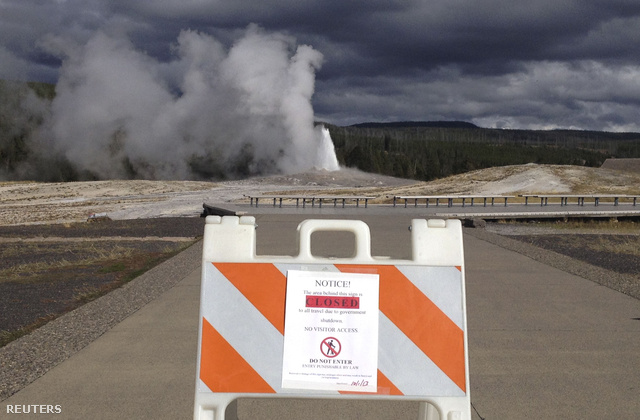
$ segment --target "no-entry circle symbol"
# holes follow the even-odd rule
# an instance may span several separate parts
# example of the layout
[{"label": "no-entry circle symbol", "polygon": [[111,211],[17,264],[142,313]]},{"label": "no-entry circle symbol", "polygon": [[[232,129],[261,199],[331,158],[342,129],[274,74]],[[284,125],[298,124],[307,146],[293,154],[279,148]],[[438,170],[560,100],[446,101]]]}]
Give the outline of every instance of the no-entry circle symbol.
[{"label": "no-entry circle symbol", "polygon": [[320,347],[322,354],[327,357],[331,358],[336,357],[340,353],[341,349],[341,344],[337,338],[333,337],[329,337],[322,340]]}]

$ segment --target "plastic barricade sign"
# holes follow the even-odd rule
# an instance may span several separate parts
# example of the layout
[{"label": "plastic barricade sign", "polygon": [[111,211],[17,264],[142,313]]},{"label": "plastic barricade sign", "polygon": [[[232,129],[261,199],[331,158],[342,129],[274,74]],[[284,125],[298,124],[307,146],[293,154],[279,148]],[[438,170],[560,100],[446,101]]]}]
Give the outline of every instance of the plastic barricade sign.
[{"label": "plastic barricade sign", "polygon": [[[194,420],[223,419],[227,405],[238,397],[283,397],[404,399],[423,402],[419,418],[471,419],[470,410],[463,255],[461,225],[458,220],[413,220],[411,227],[413,257],[410,261],[371,257],[369,229],[364,222],[349,220],[305,220],[298,228],[300,251],[298,256],[255,256],[255,221],[254,217],[208,216],[204,236],[197,373]],[[316,258],[310,253],[310,235],[316,230],[351,231],[356,235],[356,252],[352,258]]]}]

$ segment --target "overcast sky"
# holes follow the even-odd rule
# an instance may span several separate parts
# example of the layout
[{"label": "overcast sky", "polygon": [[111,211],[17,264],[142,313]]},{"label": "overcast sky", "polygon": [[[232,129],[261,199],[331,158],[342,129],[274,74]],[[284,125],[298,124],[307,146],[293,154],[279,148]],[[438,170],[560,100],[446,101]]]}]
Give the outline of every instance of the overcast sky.
[{"label": "overcast sky", "polygon": [[260,0],[0,0],[0,78],[55,82],[64,56],[59,45],[84,45],[98,32],[125,34],[137,49],[162,62],[172,60],[180,30],[190,29],[210,35],[228,47],[253,23],[270,33],[282,33],[295,39],[298,44],[308,44],[323,55],[322,67],[317,70],[313,104],[315,118],[342,126],[367,121],[464,120],[485,127],[516,128],[570,128],[615,131],[640,131],[640,0]]}]

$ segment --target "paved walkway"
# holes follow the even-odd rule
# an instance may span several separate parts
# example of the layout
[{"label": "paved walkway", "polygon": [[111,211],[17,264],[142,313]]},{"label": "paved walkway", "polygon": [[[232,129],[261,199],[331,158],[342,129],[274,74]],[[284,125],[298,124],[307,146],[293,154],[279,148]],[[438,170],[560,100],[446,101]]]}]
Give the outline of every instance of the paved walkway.
[{"label": "paved walkway", "polygon": [[[465,239],[471,393],[473,419],[588,418],[635,419],[640,411],[640,301],[466,234]],[[0,404],[0,418],[32,419],[187,419],[192,418],[198,317],[200,270],[196,263],[193,269],[184,271],[176,285],[116,325],[90,344]],[[333,419],[362,418],[398,420],[417,418],[417,406],[412,403],[385,403],[302,401],[245,400],[237,404],[238,419]],[[409,216],[363,216],[372,229],[372,254],[407,258],[411,250],[407,241]],[[257,217],[258,253],[287,254],[295,251],[295,226],[304,216],[265,215]],[[61,414],[7,414],[7,406],[34,404],[60,406]],[[349,240],[328,234],[314,239],[320,241],[319,250],[331,248],[343,252],[335,243],[349,244]]]}]

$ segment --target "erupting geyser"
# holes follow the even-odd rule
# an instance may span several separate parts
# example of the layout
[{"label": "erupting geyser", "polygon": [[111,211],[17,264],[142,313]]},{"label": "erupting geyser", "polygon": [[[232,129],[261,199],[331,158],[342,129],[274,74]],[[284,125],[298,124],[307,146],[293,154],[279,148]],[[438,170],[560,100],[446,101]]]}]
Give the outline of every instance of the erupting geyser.
[{"label": "erupting geyser", "polygon": [[124,37],[98,32],[84,46],[70,45],[59,39],[49,39],[49,46],[64,58],[50,117],[44,124],[39,141],[50,151],[63,157],[79,170],[101,178],[187,179],[191,178],[238,177],[271,173],[294,173],[314,168],[339,169],[329,132],[322,126],[315,127],[311,98],[314,92],[315,72],[322,64],[322,55],[308,45],[296,45],[294,38],[277,33],[269,33],[252,24],[229,49],[209,35],[191,31],[181,32],[173,49],[176,58],[168,62],[162,62],[138,50]]},{"label": "erupting geyser", "polygon": [[319,126],[321,134],[321,139],[319,143],[318,156],[318,168],[330,171],[335,171],[340,169],[332,139],[331,139],[329,130],[323,126]]}]

